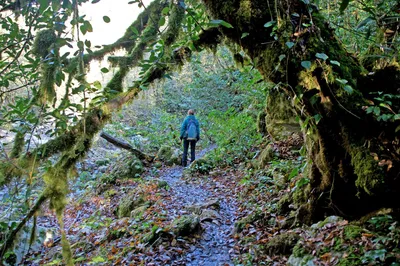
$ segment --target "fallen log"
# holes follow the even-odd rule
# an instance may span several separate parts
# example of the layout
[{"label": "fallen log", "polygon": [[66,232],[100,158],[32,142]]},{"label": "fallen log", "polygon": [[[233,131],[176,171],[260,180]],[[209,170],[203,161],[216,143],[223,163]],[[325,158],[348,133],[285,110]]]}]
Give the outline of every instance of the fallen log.
[{"label": "fallen log", "polygon": [[153,161],[155,157],[151,155],[146,154],[132,147],[133,146],[123,140],[118,139],[104,132],[101,132],[100,137],[104,138],[105,140],[118,147],[129,151],[131,152],[139,159],[143,162],[144,160],[144,163]]}]

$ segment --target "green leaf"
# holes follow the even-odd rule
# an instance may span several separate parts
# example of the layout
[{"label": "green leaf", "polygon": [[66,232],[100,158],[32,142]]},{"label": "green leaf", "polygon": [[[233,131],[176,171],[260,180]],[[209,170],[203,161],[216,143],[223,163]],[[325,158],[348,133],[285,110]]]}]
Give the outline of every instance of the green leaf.
[{"label": "green leaf", "polygon": [[330,63],[335,65],[340,66],[340,63],[339,62],[334,60],[330,60]]},{"label": "green leaf", "polygon": [[291,172],[288,179],[291,180],[291,179],[299,174],[299,172],[298,168],[294,168]]},{"label": "green leaf", "polygon": [[298,188],[300,188],[309,183],[311,181],[307,178],[303,178],[305,177],[301,178],[301,179],[297,181],[296,186]]},{"label": "green leaf", "polygon": [[102,87],[101,83],[98,81],[94,81],[93,84],[94,87],[100,90]]},{"label": "green leaf", "polygon": [[309,61],[302,61],[301,64],[301,66],[307,69],[310,69],[311,67],[311,62]]},{"label": "green leaf", "polygon": [[228,23],[223,20],[212,20],[209,22],[210,26],[220,26],[220,25],[225,27],[228,28],[233,28],[233,26],[232,25]]},{"label": "green leaf", "polygon": [[102,69],[101,67],[101,72],[104,73],[108,73],[109,71],[109,69],[104,67]]},{"label": "green leaf", "polygon": [[337,81],[342,84],[344,85],[348,83],[349,82],[345,79],[342,79],[336,78],[336,82]]},{"label": "green leaf", "polygon": [[100,0],[94,0],[90,3],[94,4],[100,2]]},{"label": "green leaf", "polygon": [[286,55],[282,54],[279,56],[279,61],[282,61],[285,57],[286,59]]},{"label": "green leaf", "polygon": [[165,15],[167,15],[168,14],[170,9],[168,8],[170,7],[166,7],[162,10],[162,14]]},{"label": "green leaf", "polygon": [[135,28],[137,27],[131,27],[131,29],[135,35],[139,35],[139,33],[137,29]]},{"label": "green leaf", "polygon": [[164,26],[166,21],[165,17],[161,17],[158,23],[159,28],[160,27]]},{"label": "green leaf", "polygon": [[78,41],[77,45],[80,50],[83,50],[84,49],[84,45],[83,41]]},{"label": "green leaf", "polygon": [[375,106],[373,110],[374,114],[378,116],[380,115],[381,111],[379,107]]},{"label": "green leaf", "polygon": [[342,0],[340,7],[340,12],[342,12],[347,8],[349,4],[352,0]]},{"label": "green leaf", "polygon": [[243,33],[242,34],[241,39],[242,39],[248,36],[250,34],[246,32],[245,32]]},{"label": "green leaf", "polygon": [[294,45],[294,43],[292,42],[287,42],[285,43],[286,45],[289,49],[293,47]]},{"label": "green leaf", "polygon": [[323,117],[319,114],[315,114],[317,115],[314,115],[314,118],[316,122],[317,125],[319,122],[322,118]]},{"label": "green leaf", "polygon": [[108,23],[112,20],[107,16],[103,16],[103,21],[106,23]]},{"label": "green leaf", "polygon": [[276,24],[276,21],[272,21],[274,20],[270,21],[264,24],[264,28],[265,26],[267,28],[272,26]]},{"label": "green leaf", "polygon": [[354,92],[353,88],[349,85],[345,85],[344,88],[344,90],[350,94],[352,94]]},{"label": "green leaf", "polygon": [[90,48],[91,47],[91,43],[90,40],[85,40],[85,43],[86,47]]},{"label": "green leaf", "polygon": [[324,61],[329,58],[328,57],[326,54],[322,53],[316,53],[315,57],[316,55],[316,57],[324,60]]},{"label": "green leaf", "polygon": [[103,257],[99,256],[92,258],[92,262],[99,263],[105,262],[106,261]]}]

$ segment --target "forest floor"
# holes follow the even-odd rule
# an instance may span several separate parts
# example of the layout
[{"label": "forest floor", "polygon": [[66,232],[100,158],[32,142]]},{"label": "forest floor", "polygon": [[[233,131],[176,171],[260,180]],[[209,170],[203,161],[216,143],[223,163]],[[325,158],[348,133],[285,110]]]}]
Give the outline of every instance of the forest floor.
[{"label": "forest floor", "polygon": [[[65,212],[64,220],[67,236],[70,242],[76,264],[133,265],[234,265],[239,252],[234,232],[234,225],[238,217],[238,184],[243,176],[243,171],[233,169],[217,170],[207,174],[190,174],[190,168],[176,166],[163,166],[159,169],[149,168],[145,174],[146,178],[118,180],[116,184],[94,187],[84,190],[74,189]],[[61,246],[59,233],[53,229],[58,227],[56,218],[50,210],[46,209],[38,219],[38,227],[46,230],[48,236],[44,245],[32,249],[25,258],[25,265],[58,265],[61,261]],[[125,195],[126,194],[145,195],[147,202],[152,202],[135,217],[119,218],[117,205]],[[199,223],[193,231],[183,235],[174,235],[171,226],[174,220],[191,215],[197,218]],[[213,147],[197,152],[196,158],[200,158]],[[155,233],[155,237],[146,243],[146,237]],[[112,147],[108,146],[109,152],[116,150]],[[92,164],[89,157],[86,167]]]},{"label": "forest floor", "polygon": [[[108,170],[95,163],[106,154],[119,154],[119,149],[103,142],[88,157],[81,169],[80,177],[71,184],[71,193],[64,217],[65,229],[76,265],[202,265],[207,266],[246,265],[364,265],[399,265],[400,256],[397,248],[400,242],[398,224],[388,215],[380,216],[364,225],[352,223],[335,215],[311,226],[298,226],[292,216],[279,213],[276,208],[282,198],[293,190],[296,182],[295,178],[286,186],[267,176],[279,170],[276,161],[270,163],[262,174],[250,176],[243,162],[227,168],[217,168],[204,174],[179,166],[149,166],[140,179],[119,179],[113,184],[100,184],[97,174]],[[60,236],[57,220],[53,212],[46,207],[37,218],[38,232],[43,232],[36,243],[27,251],[27,245],[22,265],[63,265]],[[298,158],[290,151],[287,141],[272,144],[280,156],[286,158],[279,167]],[[125,199],[138,205],[126,215],[121,215],[121,203]],[[198,159],[210,151],[212,147],[197,152]],[[177,232],[176,227],[183,226],[183,230]]]}]

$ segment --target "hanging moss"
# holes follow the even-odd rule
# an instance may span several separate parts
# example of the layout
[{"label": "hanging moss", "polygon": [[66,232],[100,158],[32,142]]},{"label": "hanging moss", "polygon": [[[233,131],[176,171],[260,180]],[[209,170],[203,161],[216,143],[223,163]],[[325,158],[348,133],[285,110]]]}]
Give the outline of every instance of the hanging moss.
[{"label": "hanging moss", "polygon": [[162,38],[164,41],[164,45],[168,47],[173,44],[179,34],[181,30],[181,24],[183,20],[185,13],[185,12],[184,8],[179,5],[181,4],[173,4],[173,6],[171,10],[171,14],[168,19],[168,27],[167,31],[163,34]]},{"label": "hanging moss", "polygon": [[57,37],[53,29],[47,29],[38,32],[35,38],[32,49],[32,53],[39,57],[44,58],[49,54],[50,50],[50,49],[56,41]]},{"label": "hanging moss", "polygon": [[25,133],[18,131],[14,139],[14,142],[12,150],[10,154],[10,157],[13,158],[18,158],[21,154],[22,151],[24,147],[25,142],[24,137],[25,137]]}]

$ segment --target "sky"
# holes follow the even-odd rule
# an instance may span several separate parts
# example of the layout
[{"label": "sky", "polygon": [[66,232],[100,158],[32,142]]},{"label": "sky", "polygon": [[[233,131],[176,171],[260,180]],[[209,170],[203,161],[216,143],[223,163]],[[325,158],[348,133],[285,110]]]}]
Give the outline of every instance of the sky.
[{"label": "sky", "polygon": [[[111,44],[119,38],[122,37],[126,30],[129,26],[143,10],[143,8],[139,8],[137,3],[127,4],[132,0],[99,0],[101,1],[92,5],[91,1],[83,4],[79,11],[81,15],[86,14],[86,19],[90,21],[93,27],[93,32],[85,34],[83,38],[91,40],[92,46],[97,45]],[[108,16],[111,20],[110,24],[103,21],[103,16]],[[143,0],[145,6],[148,6],[151,0]]]}]

